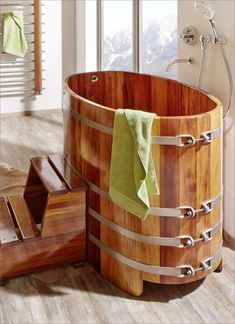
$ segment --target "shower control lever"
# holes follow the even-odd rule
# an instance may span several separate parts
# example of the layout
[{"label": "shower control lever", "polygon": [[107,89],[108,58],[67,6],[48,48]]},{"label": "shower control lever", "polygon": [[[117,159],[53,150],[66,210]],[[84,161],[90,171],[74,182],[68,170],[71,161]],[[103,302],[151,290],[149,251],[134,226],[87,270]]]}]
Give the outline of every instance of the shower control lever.
[{"label": "shower control lever", "polygon": [[169,72],[171,67],[175,64],[178,63],[184,63],[191,64],[193,63],[193,59],[192,57],[188,57],[184,59],[176,59],[171,62],[167,65],[166,72]]},{"label": "shower control lever", "polygon": [[181,34],[179,34],[179,38],[182,39],[183,42],[187,45],[192,45],[196,43],[197,37],[196,29],[192,26],[185,26]]}]

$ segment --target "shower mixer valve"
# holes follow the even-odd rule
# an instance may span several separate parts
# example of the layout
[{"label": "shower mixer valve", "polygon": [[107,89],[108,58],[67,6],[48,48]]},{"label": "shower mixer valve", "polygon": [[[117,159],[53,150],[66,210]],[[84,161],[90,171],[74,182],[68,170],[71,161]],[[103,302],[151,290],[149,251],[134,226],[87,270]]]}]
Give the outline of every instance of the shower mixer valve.
[{"label": "shower mixer valve", "polygon": [[182,39],[183,42],[188,45],[192,45],[196,43],[197,36],[196,31],[196,30],[193,26],[185,26],[181,34],[179,34],[179,38]]}]

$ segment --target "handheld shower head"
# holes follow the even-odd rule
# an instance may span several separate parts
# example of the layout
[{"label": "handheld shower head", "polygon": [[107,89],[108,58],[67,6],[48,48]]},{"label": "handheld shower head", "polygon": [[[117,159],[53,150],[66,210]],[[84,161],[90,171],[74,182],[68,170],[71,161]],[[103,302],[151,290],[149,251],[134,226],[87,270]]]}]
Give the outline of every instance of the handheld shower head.
[{"label": "handheld shower head", "polygon": [[[214,38],[213,39],[214,44],[216,44],[220,46],[221,53],[225,64],[228,76],[230,88],[230,93],[229,100],[226,111],[223,117],[224,121],[225,119],[229,113],[231,108],[231,104],[233,89],[233,80],[231,71],[228,59],[227,58],[222,45],[225,45],[227,42],[227,38],[224,36],[221,37],[218,32],[216,26],[214,19],[215,17],[215,10],[208,4],[204,2],[200,2],[196,1],[194,4],[194,8],[196,12],[202,15],[208,20],[212,30]],[[200,39],[202,43],[202,47],[203,53],[200,70],[198,85],[198,87],[200,86],[200,82],[205,50],[206,42],[210,42],[210,36],[206,35],[201,35]]]},{"label": "handheld shower head", "polygon": [[211,21],[215,18],[215,10],[208,4],[204,2],[196,2],[195,1],[194,6],[195,11],[201,14],[207,19]]},{"label": "handheld shower head", "polygon": [[215,16],[215,10],[208,4],[204,2],[195,2],[194,4],[194,8],[196,12],[204,16],[209,22],[211,26],[214,37],[215,44],[218,41],[219,37],[214,20]]}]

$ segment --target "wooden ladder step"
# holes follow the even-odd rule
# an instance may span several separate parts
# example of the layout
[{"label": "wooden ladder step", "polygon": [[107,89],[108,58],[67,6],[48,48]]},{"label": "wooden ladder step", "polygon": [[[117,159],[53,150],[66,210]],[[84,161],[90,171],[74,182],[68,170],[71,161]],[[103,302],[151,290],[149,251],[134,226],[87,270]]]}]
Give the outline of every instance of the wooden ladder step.
[{"label": "wooden ladder step", "polygon": [[49,161],[62,178],[71,191],[78,191],[86,189],[86,186],[84,182],[74,173],[72,171],[69,167],[64,158],[62,154],[58,154],[56,155],[49,155],[48,157]]},{"label": "wooden ladder step", "polygon": [[63,183],[54,170],[48,161],[46,157],[36,157],[30,159],[31,163],[38,175],[48,192],[49,193],[57,193],[66,192],[68,191],[65,184]]},{"label": "wooden ladder step", "polygon": [[30,212],[24,199],[22,195],[15,195],[17,196],[12,196],[8,198],[11,207],[15,217],[20,232],[22,236],[23,240],[31,239],[36,237],[40,235],[33,218]]},{"label": "wooden ladder step", "polygon": [[17,235],[15,227],[11,217],[10,212],[8,208],[7,204],[4,198],[2,197],[0,197],[0,242],[3,247],[3,245],[5,246],[8,244],[17,243],[21,242],[20,241]]}]

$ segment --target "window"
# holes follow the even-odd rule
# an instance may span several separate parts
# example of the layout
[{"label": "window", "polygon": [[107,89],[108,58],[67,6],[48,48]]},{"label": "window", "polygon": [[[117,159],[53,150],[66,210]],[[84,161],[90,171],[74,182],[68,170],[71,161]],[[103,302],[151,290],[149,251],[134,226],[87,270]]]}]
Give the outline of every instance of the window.
[{"label": "window", "polygon": [[132,0],[119,1],[121,0],[102,0],[102,9],[101,16],[102,22],[99,22],[103,25],[102,36],[102,46],[101,65],[102,69],[107,70],[117,70],[132,71]]},{"label": "window", "polygon": [[177,57],[177,1],[161,1],[141,0],[141,6],[142,18],[140,22],[140,36],[141,42],[140,49],[140,68],[141,72],[149,74],[154,74],[169,77],[175,77],[176,71],[172,69],[170,73],[165,71],[168,63]]},{"label": "window", "polygon": [[85,2],[86,31],[85,40],[86,38],[85,71],[100,70],[114,70],[135,71],[169,77],[176,78],[176,67],[172,68],[170,72],[166,73],[166,67],[169,62],[177,57],[177,0],[90,0]]}]

